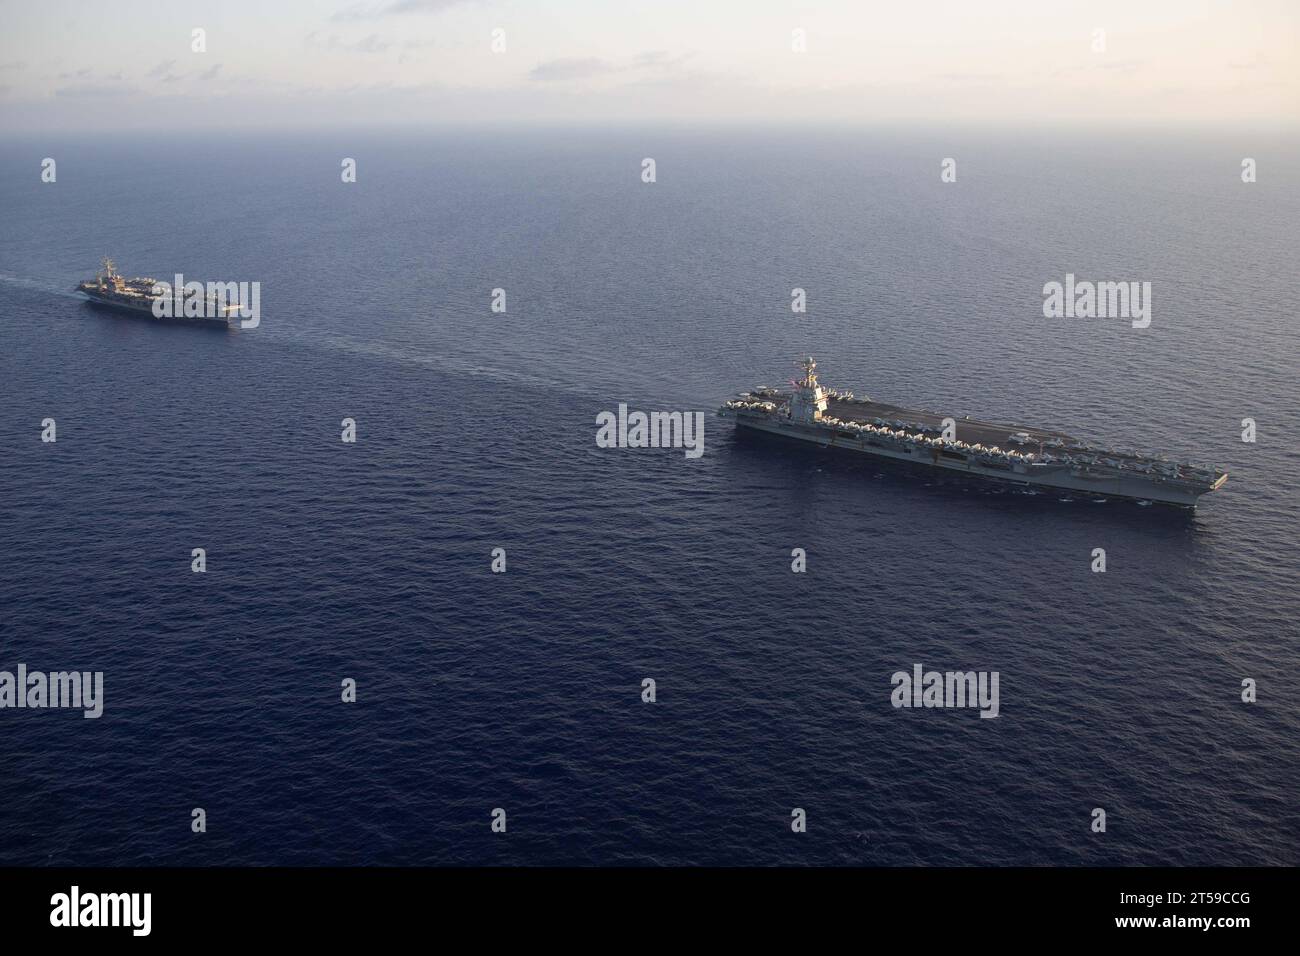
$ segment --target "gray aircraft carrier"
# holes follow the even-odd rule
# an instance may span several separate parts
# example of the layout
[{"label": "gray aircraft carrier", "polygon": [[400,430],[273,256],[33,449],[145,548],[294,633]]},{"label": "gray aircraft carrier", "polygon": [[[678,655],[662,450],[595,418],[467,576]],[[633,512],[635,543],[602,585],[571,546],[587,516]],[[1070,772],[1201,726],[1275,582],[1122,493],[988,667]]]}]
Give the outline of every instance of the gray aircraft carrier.
[{"label": "gray aircraft carrier", "polygon": [[113,259],[105,257],[102,262],[101,269],[95,278],[79,282],[75,289],[88,297],[93,304],[119,310],[142,314],[161,321],[170,321],[184,324],[227,327],[230,319],[238,314],[239,303],[230,303],[212,295],[203,295],[196,315],[185,315],[179,304],[164,316],[157,315],[154,308],[156,301],[161,297],[152,291],[159,286],[159,281],[151,277],[126,278],[117,273]]},{"label": "gray aircraft carrier", "polygon": [[1217,468],[1095,447],[1062,433],[1018,425],[1003,425],[881,403],[820,386],[812,357],[799,364],[804,375],[787,390],[763,387],[747,392],[721,406],[717,415],[735,421],[736,427],[956,472],[969,476],[1095,497],[1111,497],[1194,508],[1200,495],[1221,488],[1228,474]]}]

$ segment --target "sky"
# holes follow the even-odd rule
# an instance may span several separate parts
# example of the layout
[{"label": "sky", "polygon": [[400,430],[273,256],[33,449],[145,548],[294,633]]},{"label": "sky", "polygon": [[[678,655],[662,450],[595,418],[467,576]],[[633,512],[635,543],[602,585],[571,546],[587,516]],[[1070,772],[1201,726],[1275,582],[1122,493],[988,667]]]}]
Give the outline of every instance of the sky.
[{"label": "sky", "polygon": [[[155,0],[0,0],[0,130],[153,129],[164,115],[170,127],[244,128],[379,125],[607,123],[954,123],[1020,126],[1045,122],[1124,125],[1244,123],[1292,128],[1300,118],[1300,0],[890,0]],[[193,30],[205,30],[205,51],[193,50]]]}]

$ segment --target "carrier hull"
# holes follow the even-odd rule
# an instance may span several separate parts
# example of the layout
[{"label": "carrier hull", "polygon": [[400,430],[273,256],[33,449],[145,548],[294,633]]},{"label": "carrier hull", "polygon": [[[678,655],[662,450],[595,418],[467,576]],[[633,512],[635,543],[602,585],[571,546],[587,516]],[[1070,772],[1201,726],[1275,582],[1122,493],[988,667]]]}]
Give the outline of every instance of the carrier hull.
[{"label": "carrier hull", "polygon": [[1012,424],[999,424],[876,402],[824,389],[817,382],[812,359],[803,364],[805,375],[790,391],[759,388],[725,404],[717,414],[742,429],[827,448],[833,448],[930,468],[956,475],[1088,497],[1126,499],[1194,509],[1201,496],[1222,487],[1228,475],[1217,468],[1176,463],[1131,452],[1095,448],[1063,433]]},{"label": "carrier hull", "polygon": [[836,448],[884,459],[936,468],[953,474],[1027,487],[1073,492],[1081,495],[1143,501],[1185,507],[1195,507],[1199,495],[1171,488],[1162,488],[1155,484],[1121,478],[1103,478],[1092,480],[1068,475],[1037,476],[992,469],[968,462],[964,464],[942,460],[935,461],[933,456],[866,446],[864,440],[842,438],[815,428],[811,429],[793,424],[737,419],[736,427],[747,431],[772,435],[829,448]]},{"label": "carrier hull", "polygon": [[194,325],[217,328],[227,328],[229,324],[228,318],[216,316],[179,317],[173,316],[158,316],[154,314],[152,301],[126,300],[110,294],[104,294],[81,287],[77,288],[92,306],[121,313],[129,313],[156,321],[175,324]]}]

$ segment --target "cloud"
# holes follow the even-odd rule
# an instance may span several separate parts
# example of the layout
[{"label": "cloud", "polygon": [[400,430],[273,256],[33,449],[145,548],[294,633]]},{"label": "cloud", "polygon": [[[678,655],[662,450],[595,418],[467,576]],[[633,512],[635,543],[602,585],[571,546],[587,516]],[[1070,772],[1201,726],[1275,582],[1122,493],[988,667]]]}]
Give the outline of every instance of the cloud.
[{"label": "cloud", "polygon": [[75,81],[68,85],[56,88],[53,92],[56,97],[73,98],[94,98],[128,96],[138,94],[137,88],[126,82],[124,74],[120,71],[108,75],[96,76],[89,67],[72,73],[60,74],[58,78]]},{"label": "cloud", "polygon": [[181,79],[181,76],[172,72],[172,68],[175,66],[177,61],[173,59],[161,62],[144,75],[149,78],[157,78],[160,82],[169,84],[176,82]]},{"label": "cloud", "polygon": [[636,56],[632,62],[632,68],[638,68],[664,71],[677,69],[682,66],[691,58],[693,54],[687,53],[671,55],[665,51],[657,50],[644,52]]},{"label": "cloud", "polygon": [[990,72],[983,73],[977,72],[956,72],[940,74],[939,78],[945,81],[956,83],[983,83],[1000,82],[1008,79],[1004,73]]},{"label": "cloud", "polygon": [[604,60],[594,57],[587,58],[562,58],[543,62],[532,69],[529,75],[532,79],[545,82],[564,81],[589,78],[616,72],[618,68]]},{"label": "cloud", "polygon": [[1144,61],[1140,60],[1129,59],[1127,60],[1118,60],[1095,63],[1094,68],[1102,70],[1106,70],[1120,72],[1130,72],[1139,69],[1143,66]]},{"label": "cloud", "polygon": [[310,48],[366,54],[384,53],[393,47],[393,43],[384,39],[377,34],[372,33],[358,40],[349,42],[342,39],[336,35],[332,34],[322,40],[318,31],[314,31],[305,37],[305,45]]},{"label": "cloud", "polygon": [[431,40],[407,40],[402,43],[397,62],[402,63],[410,61],[417,61],[423,58],[422,54],[412,51],[419,51],[437,46],[437,41]]},{"label": "cloud", "polygon": [[469,2],[471,0],[392,0],[385,3],[357,3],[341,9],[329,18],[335,22],[349,22],[363,20],[370,20],[396,14],[439,13],[456,6]]},{"label": "cloud", "polygon": [[72,85],[55,89],[54,95],[58,97],[76,97],[80,98],[91,97],[113,97],[134,95],[138,92],[135,88],[118,82],[92,82]]},{"label": "cloud", "polygon": [[343,44],[343,48],[354,52],[367,53],[376,53],[383,52],[390,48],[392,44],[382,39],[376,34],[371,34],[351,44]]},{"label": "cloud", "polygon": [[217,78],[218,75],[222,68],[222,64],[218,63],[198,75],[198,80],[203,81],[209,81]]},{"label": "cloud", "polygon": [[467,0],[396,0],[385,9],[385,13],[421,13],[438,12],[460,4]]},{"label": "cloud", "polygon": [[561,82],[586,79],[613,74],[631,74],[632,82],[642,82],[651,77],[658,78],[675,73],[692,57],[690,53],[671,55],[664,51],[647,51],[639,54],[629,60],[619,63],[612,62],[596,57],[585,57],[562,58],[541,62],[529,72],[530,79],[541,82]]}]

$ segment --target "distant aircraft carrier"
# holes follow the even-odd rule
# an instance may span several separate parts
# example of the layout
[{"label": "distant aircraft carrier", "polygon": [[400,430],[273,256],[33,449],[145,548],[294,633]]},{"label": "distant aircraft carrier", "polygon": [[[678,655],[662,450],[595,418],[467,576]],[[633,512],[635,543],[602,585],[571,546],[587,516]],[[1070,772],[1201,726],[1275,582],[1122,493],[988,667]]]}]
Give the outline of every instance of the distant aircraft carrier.
[{"label": "distant aircraft carrier", "polygon": [[[212,295],[204,295],[199,315],[184,315],[179,307],[170,309],[165,316],[155,314],[154,305],[159,296],[152,292],[160,281],[150,277],[125,278],[118,274],[113,259],[105,257],[102,262],[101,270],[94,279],[82,280],[75,288],[89,298],[94,304],[147,315],[159,321],[172,321],[184,324],[225,327],[239,311],[239,303],[231,304]],[[163,295],[175,295],[169,284],[163,283],[167,290]]]},{"label": "distant aircraft carrier", "polygon": [[734,421],[737,427],[942,469],[970,476],[1097,497],[1110,497],[1194,507],[1200,495],[1221,488],[1228,476],[1220,469],[1094,447],[1064,434],[1016,425],[1002,425],[884,404],[822,387],[817,380],[814,360],[798,363],[804,375],[788,390],[760,387],[723,404],[717,415]]}]

